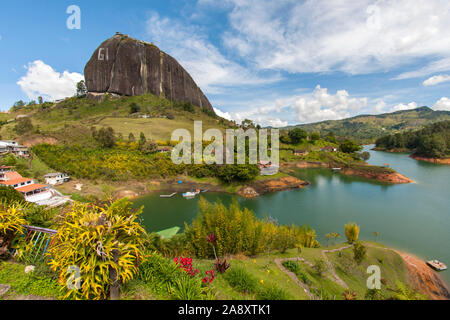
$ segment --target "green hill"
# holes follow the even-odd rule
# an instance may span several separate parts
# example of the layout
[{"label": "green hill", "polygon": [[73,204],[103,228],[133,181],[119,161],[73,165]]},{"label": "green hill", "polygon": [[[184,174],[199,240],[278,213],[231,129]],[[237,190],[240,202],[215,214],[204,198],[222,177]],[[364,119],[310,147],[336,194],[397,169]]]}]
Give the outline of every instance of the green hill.
[{"label": "green hill", "polygon": [[[75,143],[85,146],[90,144],[91,140],[90,128],[94,127],[98,129],[105,127],[112,127],[116,133],[126,138],[131,132],[138,139],[140,132],[144,132],[149,139],[165,141],[169,140],[173,129],[184,128],[193,132],[194,120],[203,120],[203,131],[213,127],[223,130],[235,125],[233,123],[214,114],[211,110],[203,109],[188,103],[172,102],[166,99],[150,94],[140,96],[129,97],[124,96],[117,99],[110,97],[100,102],[83,98],[71,97],[59,103],[47,103],[11,109],[9,113],[1,113],[0,118],[0,135],[2,139],[17,139],[22,142],[31,141],[40,137],[53,138],[58,142]],[[22,133],[14,129],[24,118],[30,118],[33,128]],[[134,110],[130,109],[134,104]]]},{"label": "green hill", "polygon": [[388,113],[376,115],[363,115],[341,120],[331,120],[308,124],[287,127],[284,129],[291,129],[295,127],[299,127],[309,132],[319,132],[322,136],[332,132],[337,136],[354,139],[364,142],[372,142],[377,138],[387,135],[413,130],[418,130],[425,126],[439,121],[450,120],[450,111],[435,111],[425,106],[416,109],[399,111],[392,113]]}]

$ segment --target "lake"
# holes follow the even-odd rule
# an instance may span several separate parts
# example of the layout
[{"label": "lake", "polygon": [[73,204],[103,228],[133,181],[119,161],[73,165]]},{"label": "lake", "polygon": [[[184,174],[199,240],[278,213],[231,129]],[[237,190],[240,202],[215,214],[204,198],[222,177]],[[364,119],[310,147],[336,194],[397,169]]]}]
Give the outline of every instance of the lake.
[{"label": "lake", "polygon": [[[327,169],[299,169],[296,174],[301,179],[309,181],[311,185],[305,188],[268,194],[255,199],[246,199],[226,194],[205,193],[201,195],[210,201],[220,200],[227,205],[236,197],[240,204],[254,211],[258,217],[271,216],[281,224],[310,224],[316,231],[320,242],[325,246],[326,242],[324,235],[331,232],[339,232],[345,240],[344,225],[352,221],[361,226],[360,238],[364,240],[376,240],[372,232],[379,232],[378,241],[388,246],[417,255],[423,259],[438,259],[450,266],[450,167],[410,159],[407,154],[372,151],[367,145],[364,149],[372,154],[367,163],[377,165],[387,163],[400,173],[414,180],[417,183],[401,185],[389,185],[372,181],[362,178],[345,176]],[[143,216],[145,225],[148,231],[157,231],[175,226],[184,227],[184,221],[190,223],[197,214],[197,204],[198,198],[190,200],[185,199],[179,194],[169,199],[159,198],[159,194],[154,194],[135,200],[136,206],[145,205]],[[450,283],[450,271],[440,273]]]}]

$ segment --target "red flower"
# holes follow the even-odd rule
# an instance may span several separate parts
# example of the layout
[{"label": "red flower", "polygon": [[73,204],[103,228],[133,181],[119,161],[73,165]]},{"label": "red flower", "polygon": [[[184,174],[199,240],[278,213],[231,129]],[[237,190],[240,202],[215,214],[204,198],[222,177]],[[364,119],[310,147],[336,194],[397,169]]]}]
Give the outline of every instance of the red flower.
[{"label": "red flower", "polygon": [[206,237],[207,241],[211,243],[211,244],[215,244],[216,238],[215,234],[211,234]]}]

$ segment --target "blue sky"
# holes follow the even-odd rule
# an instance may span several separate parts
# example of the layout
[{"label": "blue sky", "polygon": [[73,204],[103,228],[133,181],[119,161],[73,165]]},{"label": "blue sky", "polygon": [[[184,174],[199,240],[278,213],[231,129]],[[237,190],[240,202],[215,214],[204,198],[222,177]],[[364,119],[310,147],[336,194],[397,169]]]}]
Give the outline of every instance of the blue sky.
[{"label": "blue sky", "polygon": [[[75,83],[82,78],[84,66],[100,43],[118,31],[139,39],[155,43],[159,48],[175,57],[188,71],[206,94],[220,115],[240,121],[247,117],[265,125],[279,126],[343,118],[359,114],[388,112],[427,105],[437,110],[450,110],[450,4],[447,0],[351,1],[230,0],[164,1],[135,0],[123,1],[78,1],[49,0],[37,1],[3,2],[0,17],[0,110],[7,110],[19,99],[28,101],[40,95],[50,100],[72,95]],[[70,15],[65,12],[70,5],[77,5],[81,11],[81,29],[69,30],[65,24]]]}]

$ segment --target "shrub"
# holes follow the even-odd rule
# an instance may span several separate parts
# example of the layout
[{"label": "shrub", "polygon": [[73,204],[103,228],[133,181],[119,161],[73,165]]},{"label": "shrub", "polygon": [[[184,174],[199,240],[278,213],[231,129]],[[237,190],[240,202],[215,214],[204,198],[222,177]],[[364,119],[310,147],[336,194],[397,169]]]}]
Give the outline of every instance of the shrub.
[{"label": "shrub", "polygon": [[172,260],[163,257],[158,253],[152,253],[139,267],[139,278],[147,284],[158,295],[178,300],[199,300],[212,299],[214,296],[212,289],[205,285],[200,279],[197,274],[193,276],[190,275]]},{"label": "shrub", "polygon": [[353,247],[354,259],[355,260],[357,264],[361,264],[366,255],[367,250],[365,246],[360,242],[359,241],[355,243]]},{"label": "shrub", "polygon": [[245,293],[255,293],[257,290],[257,280],[248,272],[244,269],[239,267],[233,267],[224,276],[226,280],[229,284],[232,287],[236,290]]},{"label": "shrub", "polygon": [[297,273],[300,269],[300,267],[298,263],[294,261],[290,260],[287,260],[282,263],[285,268],[294,273]]},{"label": "shrub", "polygon": [[19,202],[23,202],[24,200],[24,195],[19,192],[13,188],[12,187],[4,186],[0,186],[0,199],[8,203]]},{"label": "shrub", "polygon": [[71,211],[66,214],[65,219],[59,229],[54,246],[49,251],[51,269],[59,273],[60,284],[65,286],[67,281],[72,281],[72,273],[67,273],[68,267],[72,265],[78,265],[82,281],[80,290],[70,290],[64,297],[88,299],[105,299],[111,289],[132,279],[137,272],[139,263],[144,259],[142,249],[145,236],[145,231],[136,220],[141,211],[135,212],[131,210],[131,203],[126,199],[122,199],[104,207],[75,203]]},{"label": "shrub", "polygon": [[5,200],[0,203],[0,259],[4,259],[9,256],[9,252],[8,248],[16,236],[17,235],[23,234],[24,230],[22,226],[28,224],[24,217],[25,213],[22,204],[18,203],[12,204],[7,204]]},{"label": "shrub", "polygon": [[257,294],[257,298],[260,300],[288,300],[290,299],[290,295],[283,289],[276,286],[264,286],[263,288],[259,290]]},{"label": "shrub", "polygon": [[320,259],[316,259],[313,267],[316,273],[320,276],[321,276],[326,272],[328,268],[326,263],[322,260]]}]

